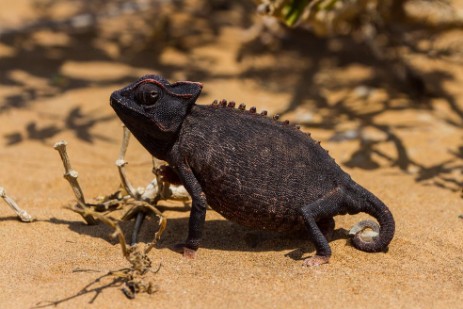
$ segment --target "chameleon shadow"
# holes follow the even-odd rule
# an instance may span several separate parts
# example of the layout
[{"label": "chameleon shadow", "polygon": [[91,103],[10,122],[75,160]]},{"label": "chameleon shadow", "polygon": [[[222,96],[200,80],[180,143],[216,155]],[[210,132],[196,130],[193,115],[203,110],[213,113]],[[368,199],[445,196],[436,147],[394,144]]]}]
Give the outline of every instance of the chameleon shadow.
[{"label": "chameleon shadow", "polygon": [[[302,259],[302,254],[315,252],[315,248],[312,243],[308,238],[304,231],[299,232],[287,233],[257,230],[251,229],[226,220],[208,220],[205,222],[202,242],[200,248],[229,251],[261,252],[272,251],[282,251],[293,250],[286,256],[297,260]],[[184,242],[187,236],[188,224],[188,218],[174,218],[168,220],[167,227],[157,246],[160,249],[172,249],[176,244]],[[334,231],[331,241],[342,239],[349,240],[348,231],[341,228]]]},{"label": "chameleon shadow", "polygon": [[[241,226],[230,221],[224,220],[206,220],[204,228],[203,240],[200,248],[205,248],[215,250],[253,252],[284,251],[293,250],[285,255],[295,260],[302,260],[302,255],[308,253],[315,253],[315,248],[312,243],[303,232],[285,233],[256,230]],[[66,226],[72,231],[78,234],[103,239],[111,245],[119,245],[117,238],[110,237],[114,230],[110,227],[101,223],[94,225],[88,225],[83,221],[79,220],[73,221],[54,217],[47,220],[39,220],[39,221]],[[155,248],[158,249],[168,249],[172,250],[176,244],[184,242],[186,238],[188,229],[188,217],[183,218],[168,218],[167,227]],[[138,238],[139,242],[150,243],[158,229],[158,220],[147,217],[142,226]],[[120,221],[119,225],[124,234],[127,241],[131,240],[130,239],[134,224],[133,220],[129,221]],[[341,228],[335,230],[331,241],[342,239],[346,239],[346,245],[350,245],[348,231]],[[18,220],[10,216],[9,220]]]}]

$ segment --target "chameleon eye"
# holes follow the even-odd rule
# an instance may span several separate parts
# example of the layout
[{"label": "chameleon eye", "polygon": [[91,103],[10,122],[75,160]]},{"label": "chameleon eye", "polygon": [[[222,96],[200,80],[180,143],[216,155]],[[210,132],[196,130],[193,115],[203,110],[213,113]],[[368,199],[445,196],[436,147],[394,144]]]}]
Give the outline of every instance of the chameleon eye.
[{"label": "chameleon eye", "polygon": [[156,86],[152,84],[144,84],[139,86],[136,93],[135,98],[137,102],[141,105],[146,106],[151,106],[155,104],[159,99],[160,98],[162,93],[160,89]]},{"label": "chameleon eye", "polygon": [[152,100],[156,101],[158,99],[159,95],[160,94],[156,91],[152,90],[150,93],[150,100]]}]

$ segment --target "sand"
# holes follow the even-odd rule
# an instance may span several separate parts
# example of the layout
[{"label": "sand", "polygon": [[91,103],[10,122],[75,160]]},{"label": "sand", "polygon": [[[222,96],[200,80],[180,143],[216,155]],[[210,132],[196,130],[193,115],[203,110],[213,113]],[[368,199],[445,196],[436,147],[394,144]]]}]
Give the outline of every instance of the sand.
[{"label": "sand", "polygon": [[[462,182],[462,151],[463,67],[444,61],[413,57],[409,61],[421,69],[425,81],[434,92],[443,94],[420,103],[404,94],[393,93],[391,82],[365,58],[347,53],[328,54],[329,46],[309,49],[315,38],[303,43],[301,35],[280,52],[247,52],[240,63],[237,56],[248,33],[232,23],[241,17],[234,12],[226,25],[206,33],[203,41],[197,40],[200,36],[179,37],[184,41],[194,42],[188,50],[170,47],[142,53],[130,50],[136,57],[120,61],[107,37],[70,36],[43,31],[31,37],[0,43],[0,183],[13,198],[36,219],[33,223],[21,223],[6,204],[0,201],[1,268],[0,273],[0,308],[31,308],[59,300],[61,308],[308,308],[463,308],[463,219],[459,218],[463,211],[460,189]],[[148,253],[155,269],[161,264],[159,271],[149,277],[158,288],[155,294],[139,294],[133,301],[126,298],[117,284],[111,286],[111,277],[95,280],[108,273],[128,266],[117,241],[110,237],[111,230],[103,225],[87,226],[79,215],[62,207],[75,203],[72,191],[63,178],[63,167],[53,146],[56,141],[67,140],[69,154],[87,199],[114,192],[120,185],[115,163],[122,135],[121,125],[108,103],[110,93],[139,76],[151,72],[163,74],[172,79],[192,78],[205,84],[200,103],[207,103],[216,98],[227,98],[268,110],[270,114],[286,112],[283,118],[302,123],[302,130],[312,133],[352,177],[377,195],[389,206],[396,219],[397,231],[387,253],[362,253],[351,246],[344,232],[366,215],[336,217],[336,239],[330,242],[334,254],[329,264],[312,268],[302,267],[302,259],[315,254],[311,242],[299,237],[252,231],[228,221],[212,210],[208,210],[203,244],[195,260],[188,260],[169,248],[186,238],[188,211],[180,202],[164,201],[160,206],[168,220],[168,227],[156,249]],[[144,186],[152,179],[150,155],[133,139],[127,154],[129,178],[137,186]],[[0,24],[13,27],[34,20],[30,1],[0,4]],[[144,226],[140,240],[147,241],[157,227],[156,220],[148,220]],[[369,144],[360,144],[357,134],[359,126]],[[53,13],[66,15],[73,11],[60,8]],[[189,22],[179,16],[174,28]],[[124,222],[124,231],[129,232],[133,222]],[[190,27],[203,27],[201,18]],[[90,292],[80,293],[86,286]]]}]

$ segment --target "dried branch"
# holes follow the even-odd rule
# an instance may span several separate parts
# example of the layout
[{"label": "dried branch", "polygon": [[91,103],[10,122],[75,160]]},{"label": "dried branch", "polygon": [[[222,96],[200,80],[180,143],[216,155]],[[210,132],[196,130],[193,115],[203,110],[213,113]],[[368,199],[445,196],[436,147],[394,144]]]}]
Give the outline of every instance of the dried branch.
[{"label": "dried branch", "polygon": [[[77,199],[79,205],[84,211],[87,207],[85,200],[84,195],[80,186],[77,179],[78,177],[78,172],[72,169],[72,168],[66,149],[67,142],[63,140],[58,142],[54,145],[54,149],[58,151],[59,153],[65,169],[64,178],[69,182],[74,193]],[[97,223],[92,216],[84,215],[82,216],[89,225],[94,225]]]},{"label": "dried branch", "polygon": [[[117,237],[121,246],[123,255],[131,265],[131,268],[127,268],[117,272],[111,272],[110,274],[121,280],[126,284],[122,291],[129,299],[133,299],[137,293],[146,293],[151,294],[157,291],[156,286],[151,281],[146,280],[145,276],[151,269],[152,263],[147,254],[153,248],[166,226],[166,222],[161,213],[156,209],[150,205],[143,205],[143,211],[149,211],[160,217],[160,228],[155,234],[153,241],[145,247],[143,244],[136,244],[132,246],[127,245],[123,232],[115,219],[108,216],[105,216],[88,208],[82,209],[79,207],[72,207],[68,209],[79,213],[83,216],[92,216],[114,229],[114,231],[111,236],[113,237]],[[138,211],[132,211],[133,215]],[[155,272],[159,271],[161,264],[159,267]],[[136,207],[131,210],[137,209]]]},{"label": "dried branch", "polygon": [[12,198],[7,195],[4,188],[0,186],[0,197],[4,199],[4,200],[15,212],[17,214],[21,221],[26,222],[32,222],[34,218],[30,215],[24,210],[20,208]]},{"label": "dried branch", "polygon": [[123,136],[120,150],[119,157],[116,161],[116,165],[118,168],[119,173],[122,185],[126,192],[133,198],[138,199],[140,195],[133,187],[127,177],[125,171],[125,165],[129,164],[125,159],[125,155],[127,150],[130,137],[131,133],[123,124]]},{"label": "dried branch", "polygon": [[95,218],[99,220],[105,224],[111,227],[115,230],[111,237],[117,237],[121,245],[123,256],[128,259],[129,253],[128,255],[129,247],[125,240],[124,234],[117,223],[115,219],[101,214],[96,212],[91,209],[86,207],[84,208],[73,206],[75,207],[68,207],[66,208],[80,214],[83,217],[90,217]]}]

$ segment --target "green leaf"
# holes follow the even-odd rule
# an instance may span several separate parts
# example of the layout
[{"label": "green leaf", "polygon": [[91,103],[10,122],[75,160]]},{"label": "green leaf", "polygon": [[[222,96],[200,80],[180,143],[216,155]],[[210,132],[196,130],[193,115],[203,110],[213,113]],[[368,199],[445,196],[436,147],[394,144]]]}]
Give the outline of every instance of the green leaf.
[{"label": "green leaf", "polygon": [[292,0],[288,4],[284,6],[282,10],[283,20],[287,26],[291,27],[294,26],[304,12],[305,8],[309,3],[310,0]]}]

